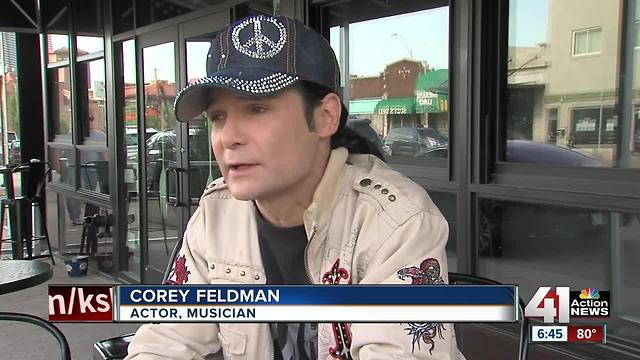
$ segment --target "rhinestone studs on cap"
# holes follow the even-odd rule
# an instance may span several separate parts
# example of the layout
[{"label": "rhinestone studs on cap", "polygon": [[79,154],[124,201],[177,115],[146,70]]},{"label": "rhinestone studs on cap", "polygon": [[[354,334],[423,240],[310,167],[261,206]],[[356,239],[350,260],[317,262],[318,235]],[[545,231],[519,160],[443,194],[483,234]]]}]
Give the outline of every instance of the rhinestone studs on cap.
[{"label": "rhinestone studs on cap", "polygon": [[[245,55],[257,59],[266,59],[274,57],[282,50],[287,38],[287,34],[284,25],[274,18],[260,15],[255,17],[249,18],[241,22],[234,27],[231,35],[233,44],[236,50]],[[279,36],[278,39],[271,39],[264,34],[261,30],[266,26],[273,26],[277,28]],[[248,33],[253,35],[245,42],[241,42],[241,36]]]}]

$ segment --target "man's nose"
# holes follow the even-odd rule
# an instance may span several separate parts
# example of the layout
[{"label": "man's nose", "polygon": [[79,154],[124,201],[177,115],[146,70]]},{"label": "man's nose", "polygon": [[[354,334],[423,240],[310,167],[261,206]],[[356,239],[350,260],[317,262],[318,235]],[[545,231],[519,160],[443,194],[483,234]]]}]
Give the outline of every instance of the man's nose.
[{"label": "man's nose", "polygon": [[224,124],[220,132],[220,140],[224,148],[231,149],[243,144],[246,142],[245,136],[245,132],[241,125],[241,121],[232,114],[228,114],[227,118],[225,119]]}]

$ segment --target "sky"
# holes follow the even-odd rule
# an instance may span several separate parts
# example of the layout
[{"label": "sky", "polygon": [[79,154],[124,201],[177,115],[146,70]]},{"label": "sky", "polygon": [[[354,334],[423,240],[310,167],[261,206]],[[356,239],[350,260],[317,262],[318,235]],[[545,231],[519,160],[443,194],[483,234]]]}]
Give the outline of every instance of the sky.
[{"label": "sky", "polygon": [[[360,76],[378,76],[386,65],[405,58],[409,58],[427,63],[432,69],[448,69],[449,53],[449,6],[349,24],[350,62],[350,74]],[[509,46],[532,46],[545,42],[547,33],[549,0],[510,0]],[[176,81],[173,73],[174,61],[169,55],[173,48],[173,44],[163,44],[145,49],[145,81],[154,79]],[[204,76],[206,69],[206,55],[210,44],[202,42],[189,42],[187,46],[188,63],[187,68],[189,79]],[[94,38],[78,37],[78,47],[84,51],[93,52],[102,50],[102,40]],[[340,27],[335,27],[330,30],[330,42],[339,59],[340,53]],[[67,36],[54,35],[51,39],[54,50],[67,45]],[[132,66],[125,66],[125,78],[134,79],[134,70]],[[92,80],[103,81],[104,77],[92,68]],[[133,42],[127,42],[126,52],[133,53]]]},{"label": "sky", "polygon": [[[520,47],[531,46],[535,46],[540,43],[545,43],[548,31],[549,7],[549,0],[510,0],[509,5],[509,34],[508,45],[511,47],[515,46]],[[555,0],[559,2],[564,0]]]},{"label": "sky", "polygon": [[[433,68],[437,69],[448,68],[449,28],[449,6],[417,12],[354,23],[349,24],[349,39],[350,49],[349,56],[350,74],[361,76],[378,76],[383,70],[386,65],[405,58],[410,58],[420,61],[425,61]],[[339,27],[333,27],[330,32],[330,42],[339,58],[340,46]]]}]

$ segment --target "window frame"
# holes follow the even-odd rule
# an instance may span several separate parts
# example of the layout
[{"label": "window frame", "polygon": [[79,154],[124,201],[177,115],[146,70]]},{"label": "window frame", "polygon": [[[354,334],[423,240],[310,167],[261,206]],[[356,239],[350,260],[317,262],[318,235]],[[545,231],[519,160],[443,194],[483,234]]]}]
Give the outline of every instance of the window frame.
[{"label": "window frame", "polygon": [[[454,114],[463,114],[465,111],[458,111],[458,106],[466,107],[462,100],[456,101],[458,95],[453,88],[455,67],[459,59],[460,49],[456,46],[458,39],[454,38],[454,0],[432,0],[423,2],[409,2],[405,1],[402,7],[388,7],[389,13],[382,14],[373,12],[369,14],[361,13],[355,14],[353,19],[349,19],[349,24],[364,21],[405,14],[448,6],[448,62],[449,82],[449,95],[447,103],[448,143],[448,158],[423,158],[418,161],[409,157],[396,159],[392,162],[388,162],[389,166],[420,183],[432,183],[455,182],[454,155],[453,149],[456,135],[455,124],[458,120],[453,119]],[[320,33],[329,41],[330,37],[330,25],[327,20],[329,11],[331,7],[344,2],[339,0],[312,1],[310,13],[310,26]],[[342,73],[345,69],[341,68],[341,86],[346,87],[341,91],[348,92],[349,87],[343,81],[350,80]],[[339,56],[349,61],[348,54],[343,53],[341,48]],[[445,186],[449,189],[453,186]],[[350,98],[349,94],[345,95]]]},{"label": "window frame", "polygon": [[[593,27],[582,29],[572,31],[572,57],[579,57],[592,56],[602,54],[602,27],[600,26]],[[591,46],[590,39],[591,33],[596,31],[596,30],[600,32],[601,38],[600,49],[597,51],[591,51],[590,46]],[[576,46],[577,36],[583,33],[586,35],[586,44],[587,48],[585,53],[576,53]]]}]

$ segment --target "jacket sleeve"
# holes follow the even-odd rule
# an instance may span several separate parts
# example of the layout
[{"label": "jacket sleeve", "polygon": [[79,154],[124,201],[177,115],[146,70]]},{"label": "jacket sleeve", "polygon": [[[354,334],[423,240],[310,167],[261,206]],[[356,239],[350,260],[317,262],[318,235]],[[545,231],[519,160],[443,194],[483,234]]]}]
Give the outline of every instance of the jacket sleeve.
[{"label": "jacket sleeve", "polygon": [[[430,284],[444,284],[448,281],[445,248],[449,231],[448,224],[442,215],[420,212],[394,230],[376,251],[372,258],[360,283],[367,284],[405,284],[409,285]],[[456,359],[464,359],[457,347],[453,324],[443,323],[399,323],[371,324],[353,323],[351,327],[352,342],[351,353],[354,359],[431,359],[435,360]]]},{"label": "jacket sleeve", "polygon": [[[137,331],[128,348],[128,354],[125,360],[146,360],[173,359],[177,360],[198,359],[203,359],[209,355],[217,353],[222,348],[218,338],[219,329],[217,324],[165,323],[163,324],[144,324]],[[168,284],[208,284],[207,273],[207,262],[199,255],[193,242],[199,240],[194,236],[189,238],[187,231],[181,248],[175,259],[170,275],[167,281]],[[192,220],[198,215],[198,210]]]}]

